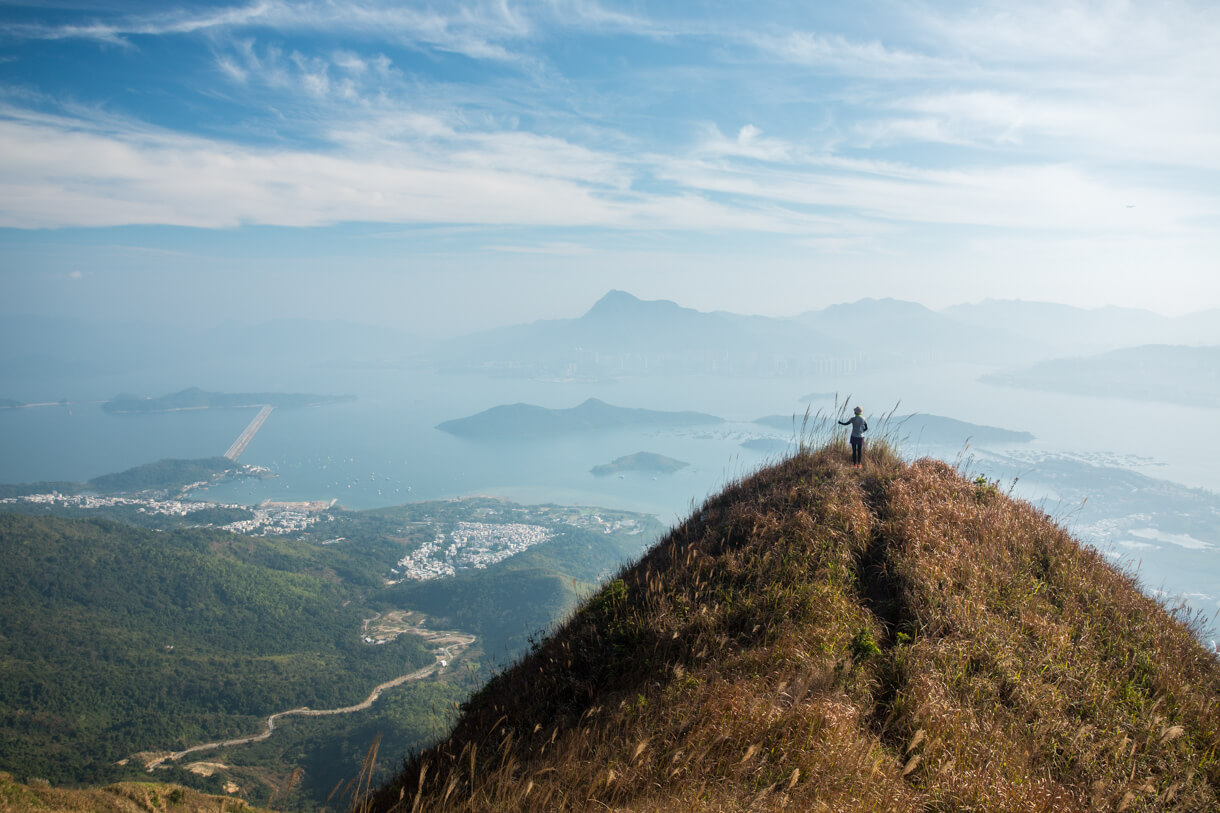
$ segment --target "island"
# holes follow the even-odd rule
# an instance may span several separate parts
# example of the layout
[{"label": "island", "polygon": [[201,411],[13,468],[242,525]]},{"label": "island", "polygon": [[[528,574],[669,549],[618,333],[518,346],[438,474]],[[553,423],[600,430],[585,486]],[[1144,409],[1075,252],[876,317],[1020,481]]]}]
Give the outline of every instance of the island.
[{"label": "island", "polygon": [[23,402],[17,400],[4,398],[0,398],[0,409],[12,409],[21,407],[25,405]]},{"label": "island", "polygon": [[143,397],[126,393],[118,395],[103,404],[102,410],[111,413],[147,413],[216,408],[233,408],[259,406],[286,407],[301,407],[356,400],[354,395],[337,396],[294,393],[226,393],[206,391],[195,386],[178,392],[158,397]]},{"label": "island", "polygon": [[887,431],[901,442],[907,441],[926,444],[956,446],[970,440],[977,444],[1021,444],[1033,441],[1036,437],[1027,431],[1017,431],[962,421],[947,417],[920,413],[892,417],[888,422]]},{"label": "island", "polygon": [[753,438],[744,441],[739,444],[742,448],[755,452],[769,455],[786,453],[792,448],[792,444],[786,441],[771,437]]},{"label": "island", "polygon": [[595,466],[590,470],[593,475],[600,476],[630,472],[661,473],[672,473],[691,465],[686,462],[658,454],[646,452],[640,452],[620,457],[609,463]]},{"label": "island", "polygon": [[1121,349],[1090,357],[1057,359],[1042,362],[1023,370],[982,376],[979,381],[990,384],[1081,395],[1174,403],[1211,408],[1220,407],[1220,389],[1216,372],[1220,367],[1220,347],[1206,346],[1146,345]]},{"label": "island", "polygon": [[800,428],[804,419],[804,414],[799,415],[771,415],[758,418],[751,422],[755,424],[782,431],[792,432]]},{"label": "island", "polygon": [[525,403],[497,406],[468,417],[450,420],[440,424],[435,428],[456,436],[478,438],[540,437],[548,435],[607,431],[629,428],[670,428],[723,423],[724,419],[703,413],[689,411],[673,412],[620,407],[592,398],[575,407],[564,409],[552,409]]}]

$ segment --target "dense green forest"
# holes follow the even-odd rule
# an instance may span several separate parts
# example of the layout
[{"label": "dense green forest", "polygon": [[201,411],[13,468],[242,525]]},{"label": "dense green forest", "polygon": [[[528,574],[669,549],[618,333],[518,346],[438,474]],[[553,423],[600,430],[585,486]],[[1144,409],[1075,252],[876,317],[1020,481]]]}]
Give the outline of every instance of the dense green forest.
[{"label": "dense green forest", "polygon": [[[278,724],[275,736],[261,742],[209,752],[201,757],[228,766],[223,776],[243,787],[245,798],[257,804],[266,804],[273,796],[275,810],[342,810],[344,800],[353,796],[348,785],[360,776],[365,758],[376,744],[374,783],[388,779],[401,767],[401,759],[446,735],[456,715],[456,707],[482,679],[478,671],[461,670],[449,679],[408,683],[386,692],[372,708],[351,714],[322,718],[288,717]],[[218,777],[204,781],[180,768],[157,772],[157,779],[189,784],[215,792],[224,784]]]},{"label": "dense green forest", "polygon": [[0,764],[18,775],[35,775],[59,782],[98,782],[116,776],[115,762],[137,751],[183,747],[213,738],[257,731],[265,714],[304,705],[325,708],[358,703],[378,683],[432,662],[433,656],[411,635],[384,646],[368,647],[359,638],[362,616],[369,613],[356,590],[337,578],[305,572],[317,563],[284,549],[286,544],[201,530],[158,533],[107,522],[0,514],[0,592],[6,597],[0,625]]},{"label": "dense green forest", "polygon": [[[565,615],[591,585],[643,550],[662,530],[654,518],[629,512],[552,505],[523,506],[485,497],[411,504],[368,511],[328,510],[316,525],[289,536],[250,537],[192,525],[243,518],[250,510],[205,504],[181,517],[140,513],[137,506],[82,507],[13,505],[25,512],[53,512],[62,516],[0,513],[0,595],[0,769],[61,784],[90,784],[148,775],[134,762],[123,768],[114,763],[139,752],[172,750],[261,730],[267,714],[298,707],[333,708],[360,703],[374,686],[436,659],[416,636],[404,635],[377,647],[360,642],[361,620],[396,609],[425,612],[429,628],[472,632],[479,640],[441,676],[392,688],[367,711],[317,718],[286,717],[267,741],[200,753],[199,759],[225,763],[223,773],[204,778],[173,762],[155,776],[213,792],[236,780],[248,800],[263,804],[276,793],[276,808],[317,810],[335,787],[357,775],[371,744],[381,738],[378,772],[394,771],[402,754],[429,744],[448,729],[455,705],[528,646],[532,636]],[[386,584],[402,556],[461,522],[522,523],[546,526],[554,537],[484,569],[463,570],[454,578]],[[296,771],[292,790],[283,789]]]}]

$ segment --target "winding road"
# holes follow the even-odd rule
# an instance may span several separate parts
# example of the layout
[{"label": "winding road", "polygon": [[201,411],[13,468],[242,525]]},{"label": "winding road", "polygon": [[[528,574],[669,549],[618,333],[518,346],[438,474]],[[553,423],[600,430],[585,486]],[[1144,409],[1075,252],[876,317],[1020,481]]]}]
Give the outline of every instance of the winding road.
[{"label": "winding road", "polygon": [[145,761],[143,766],[150,772],[168,762],[176,761],[189,754],[217,748],[243,745],[268,739],[274,731],[278,719],[289,716],[303,716],[316,717],[351,713],[369,709],[384,691],[410,681],[418,680],[440,671],[463,653],[475,641],[475,636],[460,632],[428,630],[421,626],[415,626],[410,631],[423,637],[431,643],[444,645],[437,650],[435,663],[377,685],[365,700],[355,705],[339,708],[318,710],[302,707],[272,714],[267,718],[265,730],[260,734],[196,745],[183,750],[155,756]]}]

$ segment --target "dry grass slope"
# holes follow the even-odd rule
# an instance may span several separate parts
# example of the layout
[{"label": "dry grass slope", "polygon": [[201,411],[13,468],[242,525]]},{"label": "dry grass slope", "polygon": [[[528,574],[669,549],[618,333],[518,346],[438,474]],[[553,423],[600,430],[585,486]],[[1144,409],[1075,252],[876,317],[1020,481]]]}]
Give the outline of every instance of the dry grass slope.
[{"label": "dry grass slope", "polygon": [[367,798],[361,808],[380,811],[631,810],[969,811],[1220,811],[1220,664],[1199,645],[1191,628],[1140,592],[1136,584],[1030,506],[930,459],[907,465],[876,442],[864,469],[853,469],[838,448],[810,449],[728,487],[583,605],[568,622],[470,699],[450,738],[407,762],[399,778]]},{"label": "dry grass slope", "polygon": [[123,782],[99,788],[79,789],[56,788],[36,779],[25,784],[17,783],[10,774],[0,772],[0,813],[24,813],[35,811],[42,813],[206,813],[258,813],[258,809],[249,806],[242,800],[205,794],[182,786],[151,782]]}]

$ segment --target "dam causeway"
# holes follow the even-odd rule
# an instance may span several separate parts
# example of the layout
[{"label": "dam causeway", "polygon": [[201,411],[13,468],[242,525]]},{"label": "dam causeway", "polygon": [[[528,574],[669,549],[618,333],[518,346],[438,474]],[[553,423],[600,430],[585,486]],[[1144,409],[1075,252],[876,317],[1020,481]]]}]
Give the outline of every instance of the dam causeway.
[{"label": "dam causeway", "polygon": [[229,448],[223,456],[234,462],[241,456],[273,410],[273,406],[269,404],[263,405],[260,410]]}]

